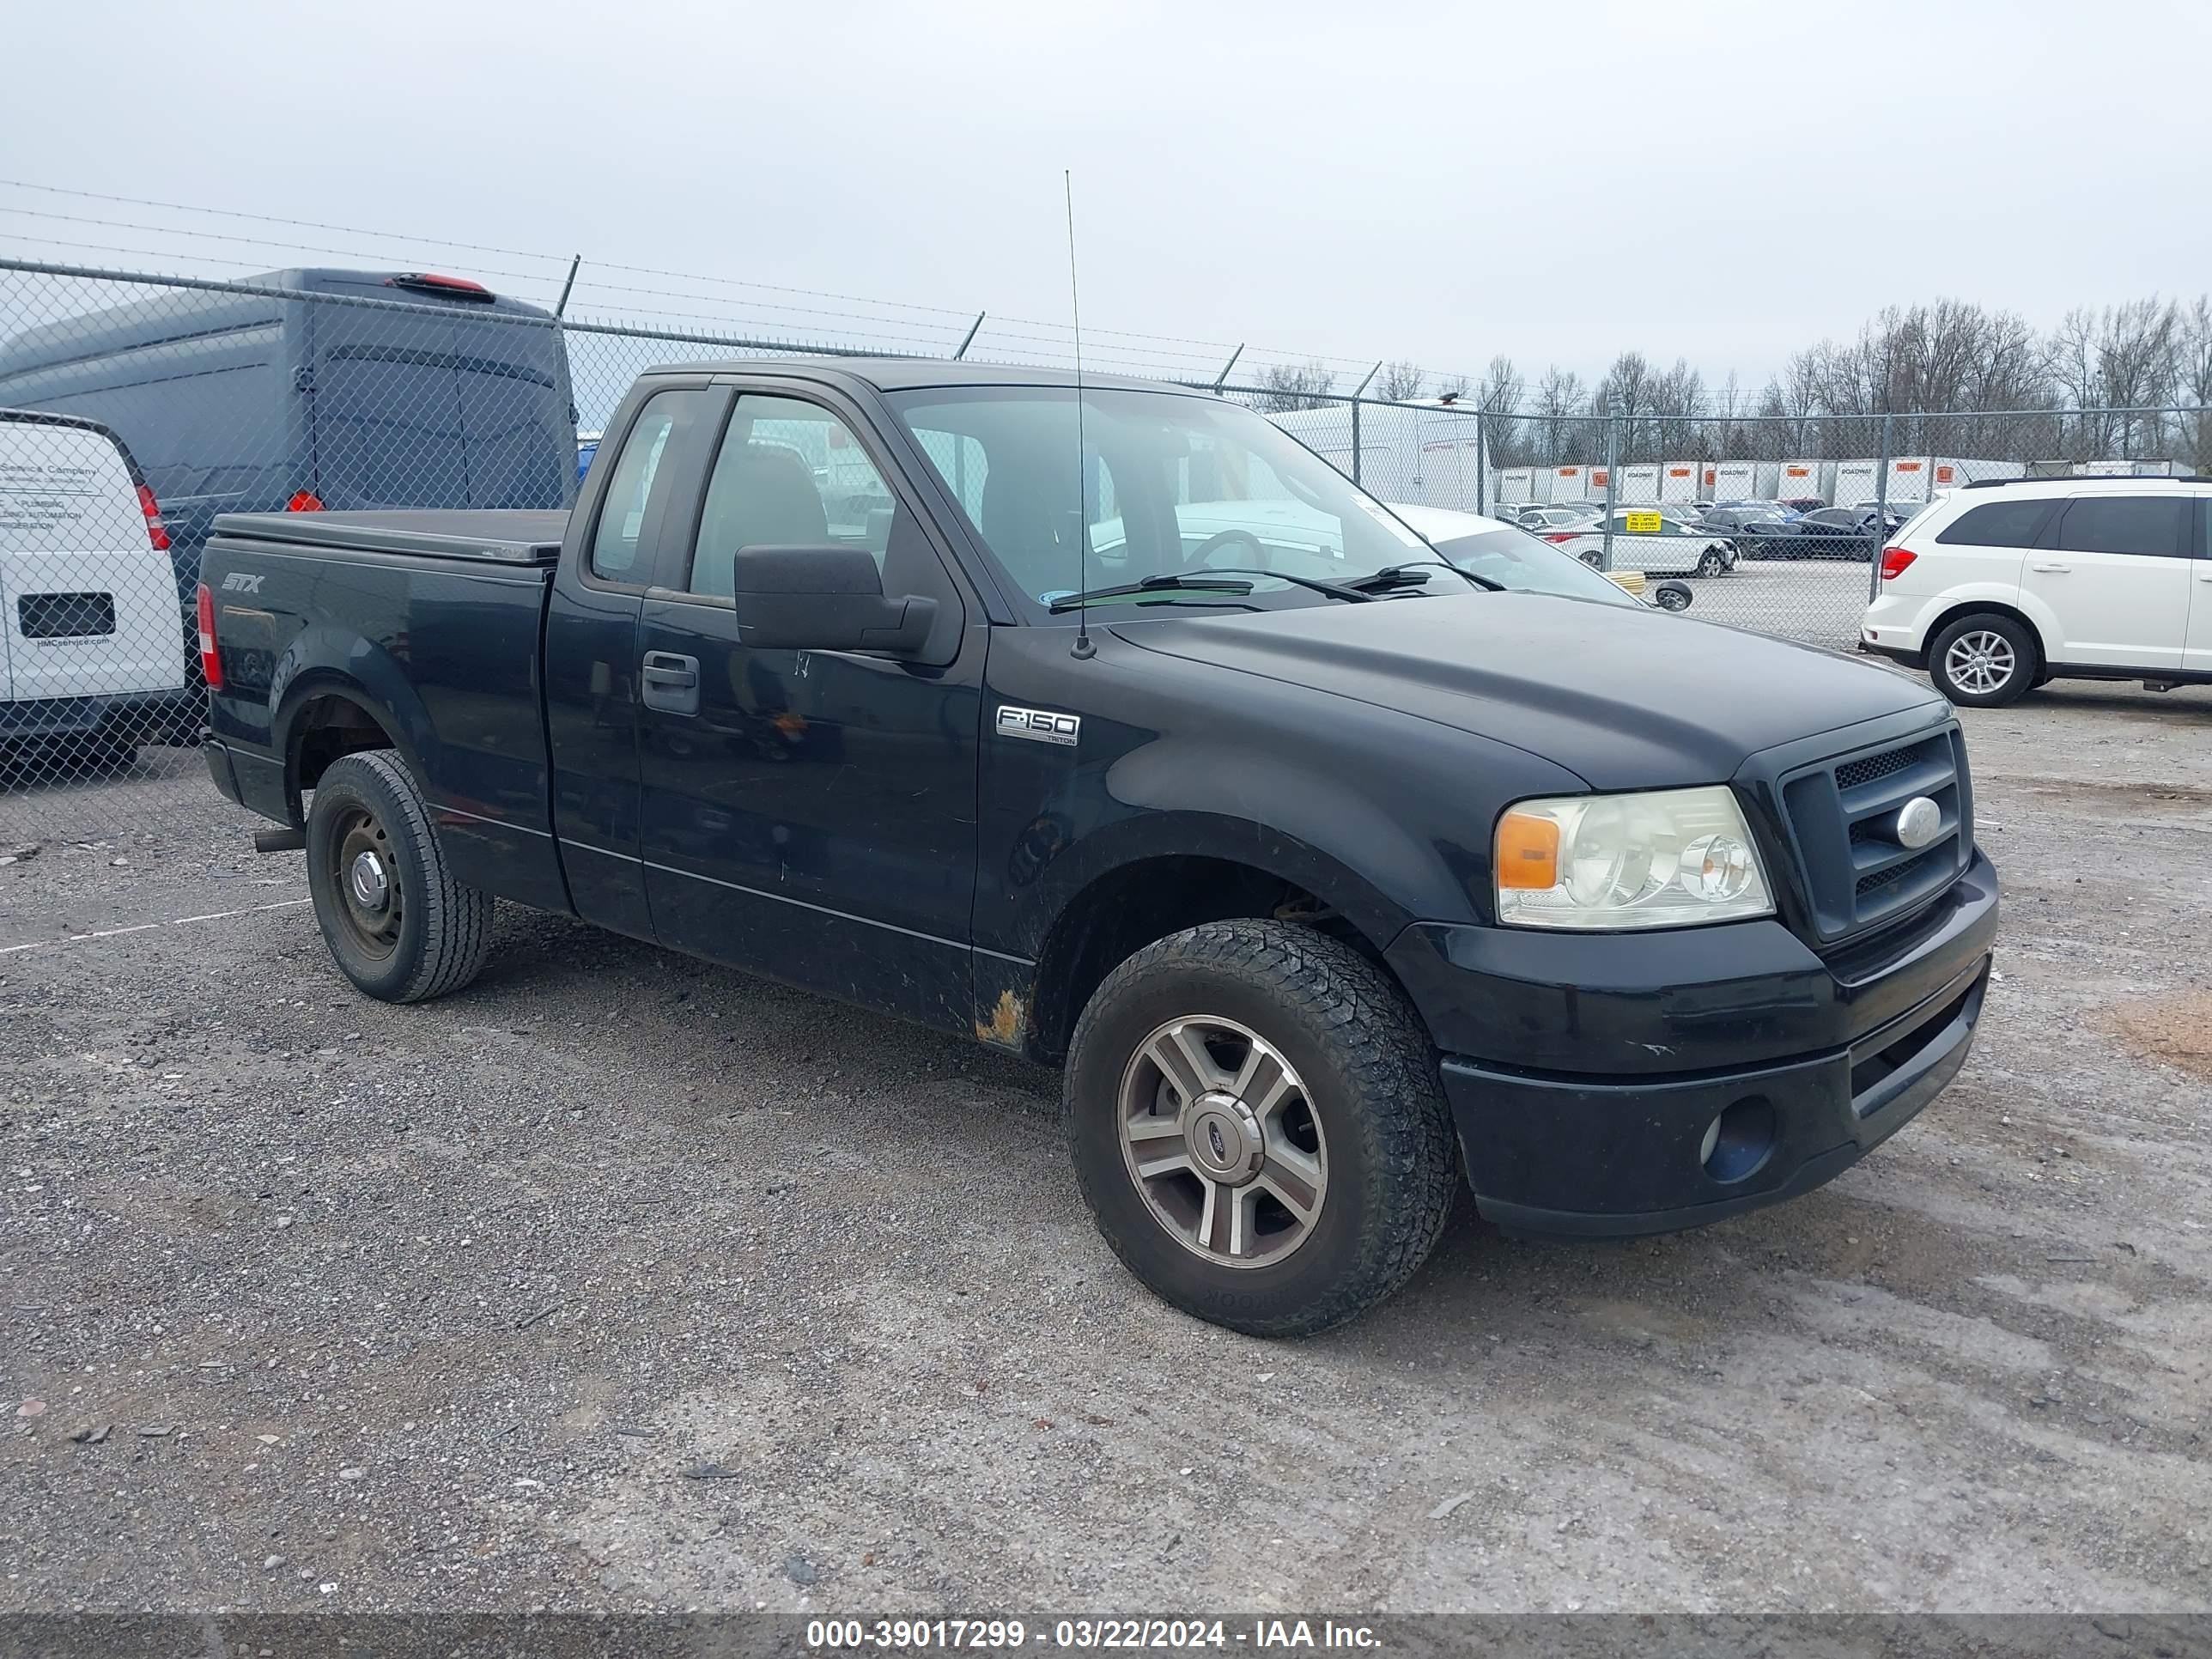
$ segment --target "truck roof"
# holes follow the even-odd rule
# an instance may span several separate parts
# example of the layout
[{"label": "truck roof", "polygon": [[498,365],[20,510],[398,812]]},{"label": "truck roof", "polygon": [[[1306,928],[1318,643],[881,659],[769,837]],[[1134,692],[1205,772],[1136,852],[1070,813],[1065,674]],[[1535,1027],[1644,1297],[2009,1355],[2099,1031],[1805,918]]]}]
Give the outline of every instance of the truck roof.
[{"label": "truck roof", "polygon": [[[915,357],[793,357],[787,358],[751,357],[664,363],[647,369],[644,375],[714,374],[787,374],[800,378],[850,381],[882,392],[962,386],[1013,386],[1073,388],[1078,379],[1071,370],[1042,367]],[[1161,380],[1087,372],[1080,379],[1086,388],[1182,392],[1192,395],[1210,395],[1203,389]]]}]

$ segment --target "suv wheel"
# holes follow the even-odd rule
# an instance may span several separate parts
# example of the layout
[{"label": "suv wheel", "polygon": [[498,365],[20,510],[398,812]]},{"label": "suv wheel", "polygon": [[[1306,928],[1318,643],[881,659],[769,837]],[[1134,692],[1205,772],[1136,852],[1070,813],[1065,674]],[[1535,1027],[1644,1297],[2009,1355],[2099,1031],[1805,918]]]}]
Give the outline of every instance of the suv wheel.
[{"label": "suv wheel", "polygon": [[397,756],[386,750],[344,756],[327,767],[314,787],[306,831],[307,870],[316,917],[332,957],[345,976],[365,994],[392,1002],[417,1002],[459,989],[475,977],[489,955],[493,899],[452,878],[418,789]]},{"label": "suv wheel", "polygon": [[1457,1192],[1456,1141],[1428,1037],[1395,986],[1354,951],[1309,928],[1268,921],[1206,923],[1146,947],[1113,970],[1084,1010],[1070,1048],[1063,1098],[1078,1179],[1103,1237],[1127,1267],[1164,1299],[1203,1319],[1258,1336],[1304,1336],[1350,1319],[1397,1290],[1430,1254]]},{"label": "suv wheel", "polygon": [[1966,617],[1944,628],[1933,641],[1929,655],[1931,682],[1954,704],[1978,707],[1996,707],[2011,703],[2030,689],[2040,670],[2040,652],[2030,632],[2014,618],[1996,613],[1980,613]]}]

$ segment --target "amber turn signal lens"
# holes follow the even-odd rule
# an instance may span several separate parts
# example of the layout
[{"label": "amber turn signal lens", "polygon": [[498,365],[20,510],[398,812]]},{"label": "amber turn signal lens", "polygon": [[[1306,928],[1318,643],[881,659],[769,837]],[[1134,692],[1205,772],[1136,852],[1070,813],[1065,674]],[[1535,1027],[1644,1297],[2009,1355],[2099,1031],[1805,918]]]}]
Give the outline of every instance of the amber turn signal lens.
[{"label": "amber turn signal lens", "polygon": [[1499,822],[1496,840],[1497,885],[1502,890],[1547,890],[1559,884],[1559,828],[1552,819],[1519,812],[1507,812]]}]

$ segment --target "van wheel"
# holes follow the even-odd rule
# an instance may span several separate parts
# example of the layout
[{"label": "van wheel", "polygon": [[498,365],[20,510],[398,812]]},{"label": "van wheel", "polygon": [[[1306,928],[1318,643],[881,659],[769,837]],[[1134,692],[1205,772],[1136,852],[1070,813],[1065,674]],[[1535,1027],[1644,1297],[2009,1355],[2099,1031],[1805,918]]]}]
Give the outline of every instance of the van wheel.
[{"label": "van wheel", "polygon": [[1201,925],[1145,947],[1110,973],[1082,1012],[1068,1055],[1063,1103],[1079,1183],[1106,1243],[1139,1279],[1168,1302],[1202,1319],[1256,1336],[1304,1336],[1351,1319],[1401,1286],[1433,1249],[1456,1195],[1455,1138],[1429,1039],[1400,991],[1352,949],[1305,927],[1273,921],[1231,921]]},{"label": "van wheel", "polygon": [[1997,707],[2011,703],[2029,690],[2040,669],[2040,652],[2032,635],[2015,619],[1996,613],[1977,613],[1961,618],[1942,629],[1933,641],[1929,653],[1929,673],[1934,684],[1952,703],[1972,707]]},{"label": "van wheel", "polygon": [[331,954],[343,975],[365,994],[393,1003],[420,1001],[459,989],[477,975],[489,954],[492,898],[452,878],[416,783],[390,750],[368,750],[343,757],[328,766],[315,787],[305,830],[309,881],[317,919]]}]

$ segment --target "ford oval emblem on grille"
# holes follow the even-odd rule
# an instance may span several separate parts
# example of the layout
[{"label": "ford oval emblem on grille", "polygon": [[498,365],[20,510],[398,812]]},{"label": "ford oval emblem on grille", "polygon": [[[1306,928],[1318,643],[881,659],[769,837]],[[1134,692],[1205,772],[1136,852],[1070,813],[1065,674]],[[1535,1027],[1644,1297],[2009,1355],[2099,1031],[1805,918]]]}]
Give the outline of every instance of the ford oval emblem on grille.
[{"label": "ford oval emblem on grille", "polygon": [[1898,811],[1893,833],[1899,844],[1909,849],[1921,848],[1933,842],[1941,831],[1942,811],[1936,801],[1925,796],[1917,796],[1907,803]]}]

